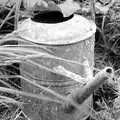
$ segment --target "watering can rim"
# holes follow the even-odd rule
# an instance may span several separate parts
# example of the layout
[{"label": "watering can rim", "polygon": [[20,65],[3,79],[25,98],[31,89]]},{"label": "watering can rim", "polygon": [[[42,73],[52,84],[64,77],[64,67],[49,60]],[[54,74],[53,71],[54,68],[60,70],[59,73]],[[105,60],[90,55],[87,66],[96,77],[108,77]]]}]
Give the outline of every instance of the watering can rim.
[{"label": "watering can rim", "polygon": [[[48,26],[52,26],[50,27],[53,28],[57,26],[63,26],[67,24],[74,21],[75,23],[76,21],[73,20],[77,19],[82,19],[81,20],[87,22],[85,23],[90,23],[88,24],[90,25],[85,27],[89,27],[89,31],[88,29],[87,31],[84,35],[80,36],[78,31],[76,35],[76,33],[71,37],[68,35],[69,33],[64,38],[64,41],[60,39],[63,39],[63,38],[59,37],[55,39],[53,38],[54,39],[49,38],[52,40],[45,39],[47,40],[40,39],[39,41],[39,39],[35,39],[29,36],[32,34],[32,33],[28,35],[28,31],[27,29],[25,33],[25,30],[22,34],[22,32],[19,33],[19,37],[20,36],[28,41],[38,44],[49,45],[66,45],[75,44],[81,41],[89,39],[89,38],[93,36],[96,31],[96,24],[91,20],[89,20],[80,15],[75,14],[70,20],[58,23],[53,24],[47,23],[41,23],[35,22],[33,21],[29,18],[22,22],[21,21],[18,28],[18,32],[20,27],[21,30],[22,28],[21,26],[22,24],[24,29],[22,30],[26,29],[25,26],[26,23],[27,26],[26,27],[31,26],[29,25],[33,25],[34,28],[34,25],[42,27]],[[80,20],[78,23],[78,20],[77,20],[78,24],[77,23],[75,24],[80,26]],[[36,33],[34,30],[33,32],[36,34]],[[28,26],[27,23],[30,23]],[[60,32],[63,32],[61,31],[57,30]],[[54,32],[56,31],[52,31],[52,33]],[[47,39],[49,37],[48,35]],[[28,29],[30,29],[29,27]],[[36,27],[35,29],[37,29]]]}]

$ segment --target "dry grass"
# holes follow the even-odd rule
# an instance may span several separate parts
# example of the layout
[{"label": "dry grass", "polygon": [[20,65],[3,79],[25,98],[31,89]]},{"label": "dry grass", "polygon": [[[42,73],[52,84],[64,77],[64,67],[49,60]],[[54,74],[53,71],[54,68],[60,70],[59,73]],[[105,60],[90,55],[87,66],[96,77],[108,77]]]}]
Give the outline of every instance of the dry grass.
[{"label": "dry grass", "polygon": [[[5,45],[0,47],[0,56],[1,54],[0,61],[0,72],[1,70],[0,77],[0,82],[4,85],[2,86],[7,86],[4,88],[0,87],[0,91],[2,91],[0,95],[0,105],[6,110],[0,114],[2,114],[1,118],[3,119],[1,120],[8,120],[29,119],[29,116],[26,116],[21,109],[23,104],[21,100],[21,96],[33,97],[37,99],[55,102],[61,105],[61,101],[66,101],[66,100],[65,96],[62,96],[50,89],[39,85],[40,84],[37,84],[35,80],[31,81],[24,77],[20,75],[19,75],[13,71],[6,70],[4,66],[10,65],[15,62],[19,63],[26,62],[30,64],[32,64],[39,67],[39,68],[43,68],[48,71],[58,74],[53,70],[43,66],[31,60],[31,58],[43,57],[47,57],[53,59],[60,60],[65,62],[80,65],[82,64],[72,61],[67,61],[67,60],[46,54],[47,49],[32,43],[28,43],[34,45],[34,47],[38,47],[42,50],[40,51],[45,51],[45,53],[41,52],[41,53],[33,49],[30,49],[31,45],[25,46],[20,46],[16,45],[10,46]],[[119,38],[120,36],[119,31],[120,33],[120,28],[119,21],[120,23],[119,8],[119,2],[116,2],[107,12],[100,22],[102,22],[102,25],[100,29],[103,32],[102,37],[104,37],[104,41],[100,40],[96,41],[95,52],[95,58],[96,68],[99,70],[105,67],[106,66],[110,66],[116,70],[115,75],[116,83],[113,85],[118,87],[118,91],[115,91],[118,96],[119,96],[120,77],[120,62],[119,64],[120,56],[120,42]],[[0,27],[1,31],[3,29],[5,24],[7,24],[11,29],[11,25],[16,31],[19,19],[19,18],[26,14],[21,14],[20,7],[21,0],[16,0],[15,4],[9,4],[9,0],[4,3],[5,4],[1,6],[0,12],[4,9],[9,9],[7,16],[0,20]],[[120,106],[119,101],[120,103],[120,97],[117,97],[112,107],[109,107],[104,100],[102,102],[98,102],[98,104],[104,109],[99,112],[95,112],[91,113],[92,117],[96,120],[98,120],[96,118],[103,120],[119,120],[120,118]],[[12,85],[8,82],[10,78],[19,78],[35,86],[44,91],[46,91],[56,98],[56,99],[53,100],[52,98],[41,95],[42,96],[31,94],[33,93],[28,93],[17,90],[16,91],[16,87]],[[9,41],[13,38],[9,36],[5,37],[1,37],[1,41],[0,42],[2,45],[5,41]],[[7,72],[12,72],[10,73],[14,75],[6,75]],[[19,67],[13,66],[15,69],[19,69]],[[22,86],[17,85],[17,88],[20,88]],[[10,93],[10,95],[5,93],[3,92]],[[9,8],[7,5],[8,3],[10,6]],[[10,32],[8,30],[6,33]],[[15,41],[18,42],[18,39]],[[93,13],[93,17],[94,19],[94,15]],[[10,21],[12,18],[12,22]]]}]

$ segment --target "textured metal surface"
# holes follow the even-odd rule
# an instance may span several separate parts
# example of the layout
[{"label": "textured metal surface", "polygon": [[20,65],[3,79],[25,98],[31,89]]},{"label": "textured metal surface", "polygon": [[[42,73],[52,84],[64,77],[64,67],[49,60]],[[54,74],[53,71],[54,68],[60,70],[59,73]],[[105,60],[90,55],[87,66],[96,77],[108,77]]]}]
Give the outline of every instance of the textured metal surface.
[{"label": "textured metal surface", "polygon": [[[62,105],[55,103],[39,100],[26,98],[25,101],[26,102],[30,101],[29,102],[29,104],[25,104],[23,109],[24,111],[28,116],[31,120],[79,120],[83,118],[89,114],[89,107],[87,107],[91,105],[91,98],[86,101],[83,105],[80,106],[81,110],[76,112],[72,114],[66,114],[62,109]],[[21,75],[22,75],[31,80],[32,80],[32,77],[36,78],[36,80],[39,84],[49,88],[62,95],[67,96],[73,90],[78,87],[82,88],[79,83],[61,75],[56,74],[45,70],[36,66],[28,64],[22,64],[21,67]],[[53,52],[51,53],[54,55],[62,58],[68,60],[76,61],[76,62],[80,63],[84,62],[84,58],[87,58],[89,62],[92,71],[94,63],[94,33],[93,35],[86,39],[82,41],[79,41],[79,37],[77,38],[79,42],[71,44],[63,45],[42,45],[48,47],[46,48]],[[55,66],[56,67],[60,65],[64,67],[66,69],[70,71],[85,77],[84,68],[82,65],[74,64],[59,60],[49,58],[41,57],[42,58],[31,59],[35,62],[53,70]],[[41,90],[25,82],[22,82],[22,85],[23,91],[26,91],[34,93],[41,93]],[[42,92],[46,95],[53,99],[55,98],[51,95],[45,92],[46,93]],[[27,72],[28,74],[25,73]]]}]

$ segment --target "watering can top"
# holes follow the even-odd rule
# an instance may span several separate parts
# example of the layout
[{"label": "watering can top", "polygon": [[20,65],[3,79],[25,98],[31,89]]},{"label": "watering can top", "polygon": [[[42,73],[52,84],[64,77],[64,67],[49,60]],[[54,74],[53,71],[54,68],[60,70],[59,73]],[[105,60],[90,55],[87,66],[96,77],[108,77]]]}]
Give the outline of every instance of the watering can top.
[{"label": "watering can top", "polygon": [[28,41],[34,42],[39,44],[54,45],[59,45],[72,44],[80,41],[85,40],[92,36],[95,33],[96,29],[96,25],[91,21],[79,15],[75,14],[65,20],[57,23],[50,23],[36,22],[32,20],[29,18],[19,23],[18,27],[19,35]]}]

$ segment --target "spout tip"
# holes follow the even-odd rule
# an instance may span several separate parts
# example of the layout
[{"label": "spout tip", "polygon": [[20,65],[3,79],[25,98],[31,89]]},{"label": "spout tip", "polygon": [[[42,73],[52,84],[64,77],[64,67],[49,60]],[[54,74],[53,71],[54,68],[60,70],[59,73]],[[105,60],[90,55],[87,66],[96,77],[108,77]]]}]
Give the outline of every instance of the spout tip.
[{"label": "spout tip", "polygon": [[106,66],[105,71],[107,75],[107,76],[112,77],[114,76],[114,69],[111,67],[107,67]]},{"label": "spout tip", "polygon": [[113,69],[111,67],[107,67],[109,68],[106,68],[106,72],[110,74],[114,73],[113,72]]}]

